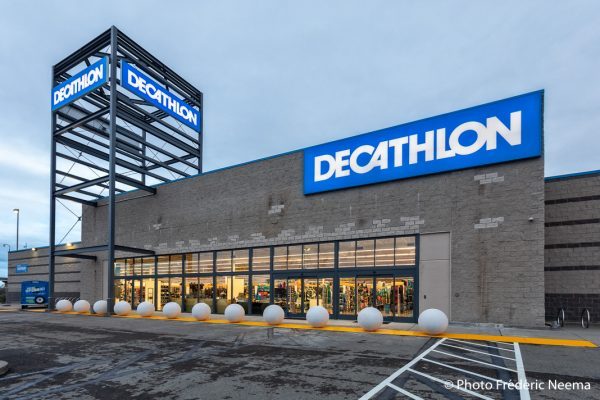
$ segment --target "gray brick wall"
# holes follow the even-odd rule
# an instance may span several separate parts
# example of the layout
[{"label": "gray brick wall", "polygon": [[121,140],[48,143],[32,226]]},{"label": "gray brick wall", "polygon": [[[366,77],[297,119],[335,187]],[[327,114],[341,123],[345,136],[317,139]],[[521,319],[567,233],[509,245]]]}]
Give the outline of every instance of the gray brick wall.
[{"label": "gray brick wall", "polygon": [[[117,244],[153,249],[159,253],[166,253],[277,244],[444,231],[452,233],[452,316],[455,321],[497,322],[515,325],[541,325],[544,318],[543,228],[544,214],[543,158],[534,159],[380,184],[307,196],[302,194],[302,153],[298,152],[159,186],[156,196],[144,197],[138,192],[119,197]],[[105,205],[96,208],[84,207],[82,239],[86,246],[105,243],[107,212]],[[96,298],[101,296],[101,284],[88,281],[102,275],[102,259],[82,273],[82,286]],[[475,226],[489,219],[484,229]]]},{"label": "gray brick wall", "polygon": [[[20,302],[21,282],[35,280],[48,281],[48,248],[44,247],[33,251],[32,249],[9,253],[8,266],[8,281],[7,302],[16,303]],[[57,258],[55,265],[55,297],[79,297],[81,285],[81,265],[79,260],[64,258]],[[29,264],[28,273],[16,273],[16,264]]]}]

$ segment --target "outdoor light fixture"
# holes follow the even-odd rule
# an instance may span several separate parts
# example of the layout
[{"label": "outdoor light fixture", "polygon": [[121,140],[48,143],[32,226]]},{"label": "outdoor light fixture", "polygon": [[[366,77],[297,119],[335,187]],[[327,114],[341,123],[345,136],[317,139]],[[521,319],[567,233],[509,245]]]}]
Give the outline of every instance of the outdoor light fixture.
[{"label": "outdoor light fixture", "polygon": [[37,251],[37,248],[34,247],[30,250],[34,251]]},{"label": "outdoor light fixture", "polygon": [[16,240],[16,249],[18,252],[19,248],[19,223],[20,211],[18,208],[14,208],[16,209],[13,209],[13,213],[15,213],[17,217],[17,223]]},{"label": "outdoor light fixture", "polygon": [[68,247],[72,246],[72,243],[71,242],[67,242],[66,245]]}]

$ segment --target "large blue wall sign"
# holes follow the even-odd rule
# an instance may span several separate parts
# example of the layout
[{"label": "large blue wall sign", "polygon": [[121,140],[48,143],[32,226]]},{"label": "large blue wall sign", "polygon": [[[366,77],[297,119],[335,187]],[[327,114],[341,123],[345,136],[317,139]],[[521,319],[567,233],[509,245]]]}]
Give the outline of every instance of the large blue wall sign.
[{"label": "large blue wall sign", "polygon": [[96,89],[108,81],[108,58],[104,57],[67,80],[56,86],[52,89],[51,100],[51,109],[53,111],[67,104]]},{"label": "large blue wall sign", "polygon": [[542,152],[542,114],[543,90],[450,113],[304,149],[304,193],[308,194],[395,180],[540,156]]},{"label": "large blue wall sign", "polygon": [[134,94],[147,101],[156,107],[164,111],[184,124],[199,132],[201,121],[200,112],[188,104],[172,93],[168,91],[161,85],[137,68],[123,60],[121,63],[121,85]]}]

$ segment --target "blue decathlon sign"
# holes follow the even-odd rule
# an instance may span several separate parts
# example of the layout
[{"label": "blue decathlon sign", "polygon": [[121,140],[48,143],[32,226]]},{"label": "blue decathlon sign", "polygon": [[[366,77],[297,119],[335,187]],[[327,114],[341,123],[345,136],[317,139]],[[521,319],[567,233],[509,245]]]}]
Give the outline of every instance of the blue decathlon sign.
[{"label": "blue decathlon sign", "polygon": [[450,113],[308,148],[304,150],[304,193],[308,194],[395,180],[539,156],[542,151],[542,113],[543,91],[530,93]]},{"label": "blue decathlon sign", "polygon": [[16,273],[27,273],[28,271],[29,265],[27,264],[17,264],[16,267]]},{"label": "blue decathlon sign", "polygon": [[129,91],[169,114],[181,122],[195,130],[200,131],[200,112],[176,96],[168,91],[161,85],[144,73],[129,63],[122,61],[121,66],[121,85]]},{"label": "blue decathlon sign", "polygon": [[108,58],[104,57],[67,80],[56,86],[52,90],[51,107],[53,111],[79,98],[89,92],[94,90],[107,82],[108,76]]}]

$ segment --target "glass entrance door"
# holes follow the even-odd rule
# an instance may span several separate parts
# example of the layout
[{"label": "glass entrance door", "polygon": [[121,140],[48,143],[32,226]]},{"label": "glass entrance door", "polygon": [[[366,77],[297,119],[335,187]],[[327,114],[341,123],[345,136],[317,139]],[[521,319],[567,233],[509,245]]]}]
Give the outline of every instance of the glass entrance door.
[{"label": "glass entrance door", "polygon": [[384,277],[376,276],[375,293],[375,306],[382,314],[384,318],[391,320],[397,312],[397,302],[398,292],[395,286],[393,277]]},{"label": "glass entrance door", "polygon": [[303,313],[302,308],[302,278],[287,278],[287,311],[290,316],[302,316]]},{"label": "glass entrance door", "polygon": [[288,277],[285,279],[275,279],[275,297],[274,295],[275,304],[281,304],[279,292],[281,291],[280,287],[285,287],[286,291],[286,307],[282,306],[289,317],[304,317],[310,308],[314,306],[321,305],[328,309],[331,314],[333,311],[332,303],[333,285],[333,279],[329,277],[328,278],[306,277]]}]

